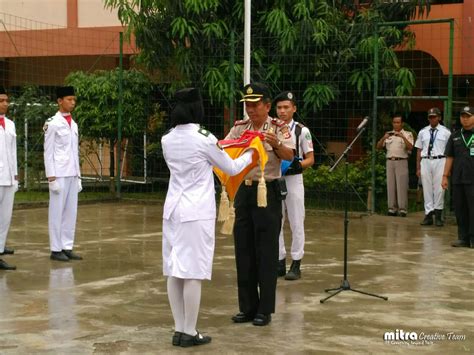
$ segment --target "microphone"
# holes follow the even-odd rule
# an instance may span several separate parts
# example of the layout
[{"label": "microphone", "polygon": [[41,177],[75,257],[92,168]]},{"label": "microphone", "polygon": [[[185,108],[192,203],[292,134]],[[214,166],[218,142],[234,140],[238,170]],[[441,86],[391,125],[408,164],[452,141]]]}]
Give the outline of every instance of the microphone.
[{"label": "microphone", "polygon": [[369,121],[370,117],[368,116],[366,116],[359,125],[356,130],[358,132],[364,128],[367,124]]}]

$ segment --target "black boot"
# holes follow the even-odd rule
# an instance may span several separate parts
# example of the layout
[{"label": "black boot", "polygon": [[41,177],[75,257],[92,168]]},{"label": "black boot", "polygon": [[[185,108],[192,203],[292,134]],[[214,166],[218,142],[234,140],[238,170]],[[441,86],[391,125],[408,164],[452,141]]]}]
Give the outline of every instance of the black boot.
[{"label": "black boot", "polygon": [[439,226],[444,226],[444,223],[442,219],[442,211],[444,210],[437,210],[437,209],[434,211],[435,215],[435,225],[441,227]]},{"label": "black boot", "polygon": [[286,272],[286,259],[283,259],[278,261],[278,266],[277,273],[278,277],[280,277],[285,276]]},{"label": "black boot", "polygon": [[424,225],[433,225],[433,211],[430,212],[426,215],[425,216],[424,220],[419,224]]},{"label": "black boot", "polygon": [[289,272],[286,274],[285,279],[286,280],[296,280],[301,278],[301,274],[300,267],[301,260],[293,260],[292,264],[291,264]]}]

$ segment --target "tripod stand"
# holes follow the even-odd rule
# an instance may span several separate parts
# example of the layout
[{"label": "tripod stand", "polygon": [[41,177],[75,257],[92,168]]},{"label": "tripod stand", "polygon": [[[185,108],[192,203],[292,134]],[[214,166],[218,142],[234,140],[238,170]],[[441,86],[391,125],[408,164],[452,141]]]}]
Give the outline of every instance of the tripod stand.
[{"label": "tripod stand", "polygon": [[350,150],[355,142],[359,137],[365,130],[365,127],[362,127],[356,136],[350,144],[346,148],[339,158],[329,170],[331,172],[335,169],[342,159],[344,158],[345,162],[345,171],[344,194],[344,278],[340,286],[336,288],[326,289],[325,288],[325,292],[329,292],[336,291],[319,302],[322,303],[338,294],[343,291],[351,291],[386,300],[389,298],[358,290],[351,288],[351,287],[347,278],[347,260],[348,238],[348,222],[349,224],[348,215],[348,164],[347,157]]}]

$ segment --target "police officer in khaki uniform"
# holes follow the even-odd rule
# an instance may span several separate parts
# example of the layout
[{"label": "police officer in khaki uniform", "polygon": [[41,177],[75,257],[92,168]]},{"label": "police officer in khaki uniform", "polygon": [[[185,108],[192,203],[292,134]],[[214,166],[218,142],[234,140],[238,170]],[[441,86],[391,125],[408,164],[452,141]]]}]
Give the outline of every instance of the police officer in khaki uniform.
[{"label": "police officer in khaki uniform", "polygon": [[[9,119],[5,116],[9,105],[7,93],[3,87],[0,87],[0,255],[13,254],[14,250],[6,247],[6,242],[11,220],[15,193],[18,189],[17,155],[16,146],[16,134],[14,122]],[[0,258],[0,270],[16,270],[15,266],[9,264]]]},{"label": "police officer in khaki uniform", "polygon": [[385,133],[383,137],[377,142],[377,149],[386,148],[386,168],[387,190],[388,214],[390,216],[400,215],[402,217],[406,217],[407,213],[408,201],[409,174],[408,165],[408,158],[413,148],[414,141],[413,134],[403,129],[403,118],[401,114],[395,114],[392,119],[392,130]]},{"label": "police officer in khaki uniform", "polygon": [[236,195],[234,203],[236,218],[234,228],[234,238],[237,273],[239,308],[240,312],[231,318],[236,323],[252,322],[257,326],[265,326],[271,321],[271,315],[275,310],[275,298],[279,245],[279,237],[282,215],[281,191],[278,180],[281,176],[281,160],[292,160],[294,156],[294,146],[289,128],[283,121],[268,116],[271,106],[271,98],[268,88],[262,83],[252,83],[245,86],[243,100],[249,119],[237,121],[225,139],[238,139],[245,130],[261,131],[265,137],[264,145],[269,159],[265,167],[264,174],[267,191],[267,207],[257,207],[257,188],[261,173],[260,169],[256,167],[247,174]]},{"label": "police officer in khaki uniform", "polygon": [[451,176],[453,202],[458,228],[458,240],[450,244],[454,247],[466,247],[474,248],[474,109],[470,106],[466,106],[461,110],[460,119],[462,128],[451,135],[448,141],[445,152],[446,158],[442,182],[443,189],[448,188],[448,176]]}]

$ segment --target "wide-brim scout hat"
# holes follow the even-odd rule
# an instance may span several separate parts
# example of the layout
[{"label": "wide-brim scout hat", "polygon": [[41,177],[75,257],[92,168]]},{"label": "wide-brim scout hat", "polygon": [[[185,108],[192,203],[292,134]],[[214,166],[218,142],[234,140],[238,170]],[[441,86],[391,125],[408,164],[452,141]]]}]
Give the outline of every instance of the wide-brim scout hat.
[{"label": "wide-brim scout hat", "polygon": [[243,91],[244,95],[240,102],[257,102],[264,99],[271,99],[271,98],[268,87],[264,84],[260,83],[251,83],[244,86]]},{"label": "wide-brim scout hat", "polygon": [[274,98],[274,104],[276,104],[281,101],[292,101],[294,105],[295,103],[296,105],[296,98],[294,93],[290,91],[283,91]]},{"label": "wide-brim scout hat", "polygon": [[460,114],[462,115],[464,114],[470,116],[474,115],[473,114],[473,110],[474,111],[472,107],[468,106],[466,106],[461,110]]},{"label": "wide-brim scout hat", "polygon": [[434,107],[435,108],[430,108],[428,111],[428,117],[433,116],[441,116],[441,112],[438,108]]}]

